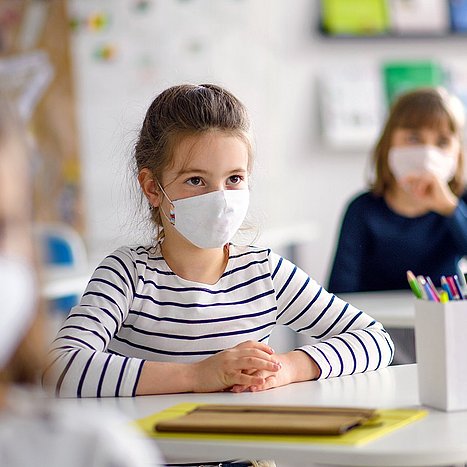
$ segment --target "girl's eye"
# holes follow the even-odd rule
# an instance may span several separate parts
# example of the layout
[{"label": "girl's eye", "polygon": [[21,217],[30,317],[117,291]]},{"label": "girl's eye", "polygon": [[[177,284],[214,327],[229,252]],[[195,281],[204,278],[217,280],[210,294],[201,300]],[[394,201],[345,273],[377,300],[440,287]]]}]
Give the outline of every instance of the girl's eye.
[{"label": "girl's eye", "polygon": [[239,175],[231,175],[228,180],[230,184],[235,185],[241,183],[243,181],[243,177],[242,177]]},{"label": "girl's eye", "polygon": [[192,186],[200,186],[201,182],[202,181],[200,177],[190,177],[192,178],[188,179],[186,183],[187,183]]},{"label": "girl's eye", "polygon": [[449,147],[450,143],[450,139],[448,138],[440,138],[437,143],[438,147],[444,148]]},{"label": "girl's eye", "polygon": [[411,143],[415,144],[420,142],[420,138],[418,134],[414,133],[410,133],[407,137],[407,141],[410,143]]}]

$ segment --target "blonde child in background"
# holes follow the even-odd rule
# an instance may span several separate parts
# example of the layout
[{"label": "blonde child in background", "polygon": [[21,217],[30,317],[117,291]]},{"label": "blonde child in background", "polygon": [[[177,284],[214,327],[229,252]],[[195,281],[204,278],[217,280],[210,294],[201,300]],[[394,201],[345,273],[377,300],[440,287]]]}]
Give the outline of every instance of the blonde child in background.
[{"label": "blonde child in background", "polygon": [[[463,150],[464,112],[461,102],[442,88],[423,88],[403,94],[394,104],[373,154],[372,163],[375,175],[369,191],[355,197],[348,206],[343,219],[329,282],[329,290],[338,293],[401,289],[408,289],[406,271],[411,270],[418,274],[429,276],[438,287],[441,276],[457,274],[459,261],[467,252],[467,194],[464,183],[463,168],[464,159]],[[411,358],[403,363],[413,361],[414,350],[411,345]],[[395,347],[402,350],[400,345]]]},{"label": "blonde child in background", "polygon": [[[245,218],[249,201],[249,177],[253,162],[249,119],[244,105],[225,89],[212,84],[174,86],[159,94],[148,109],[135,149],[136,174],[155,226],[153,242],[148,245],[121,247],[104,259],[93,275],[79,305],[72,309],[53,345],[51,364],[44,375],[58,396],[73,397],[126,396],[187,392],[241,391],[260,391],[295,382],[332,377],[373,370],[387,366],[393,358],[393,343],[381,324],[366,314],[328,292],[293,264],[267,249],[230,243]],[[316,343],[282,354],[277,354],[267,345],[272,329],[280,323],[314,338]]]},{"label": "blonde child in background", "polygon": [[463,175],[463,129],[464,115],[462,105],[456,98],[443,89],[420,89],[401,96],[393,106],[384,129],[374,152],[372,161],[375,175],[370,191],[359,195],[350,202],[344,217],[328,288],[335,293],[399,289],[408,289],[406,270],[412,270],[417,274],[428,275],[438,285],[441,275],[456,275],[458,262],[467,252],[467,193],[465,189]]},{"label": "blonde child in background", "polygon": [[31,230],[31,194],[25,148],[20,135],[19,125],[13,118],[14,114],[5,99],[0,97],[0,225],[0,294],[2,298],[0,337],[0,465],[4,467],[36,466],[41,467],[121,467],[158,465],[162,463],[154,449],[128,428],[128,422],[112,413],[98,413],[80,409],[70,410],[58,405],[40,393],[37,385],[45,358],[47,326],[44,313],[39,310],[38,290]]}]

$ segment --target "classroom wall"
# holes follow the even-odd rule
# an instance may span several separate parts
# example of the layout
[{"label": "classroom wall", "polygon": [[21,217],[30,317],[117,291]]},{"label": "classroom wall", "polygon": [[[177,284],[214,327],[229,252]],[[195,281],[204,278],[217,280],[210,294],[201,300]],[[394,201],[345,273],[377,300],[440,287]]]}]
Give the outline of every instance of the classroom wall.
[{"label": "classroom wall", "polygon": [[[251,217],[265,233],[280,226],[314,223],[320,234],[298,248],[298,264],[320,282],[326,279],[341,215],[348,197],[364,187],[368,156],[373,140],[357,147],[332,148],[322,142],[318,106],[320,94],[319,81],[323,77],[349,73],[349,79],[364,75],[385,59],[435,58],[460,66],[467,61],[467,38],[415,39],[409,40],[389,39],[334,40],[321,37],[316,31],[318,2],[306,0],[247,0],[170,0],[149,2],[151,10],[137,14],[128,10],[129,0],[75,0],[69,2],[71,14],[78,18],[97,10],[112,9],[111,27],[92,32],[83,28],[73,33],[73,44],[87,227],[87,241],[93,262],[121,244],[138,240],[140,228],[137,212],[137,196],[132,193],[128,166],[134,141],[145,111],[154,96],[168,86],[182,82],[214,82],[224,85],[242,99],[249,109],[254,125],[257,150],[256,172],[253,178]],[[99,58],[98,49],[106,46],[114,54],[112,59]]]}]

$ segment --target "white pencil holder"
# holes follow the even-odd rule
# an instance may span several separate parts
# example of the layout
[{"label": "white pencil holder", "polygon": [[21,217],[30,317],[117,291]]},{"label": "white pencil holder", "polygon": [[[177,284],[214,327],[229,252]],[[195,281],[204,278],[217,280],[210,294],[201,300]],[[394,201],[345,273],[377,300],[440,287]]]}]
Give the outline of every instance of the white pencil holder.
[{"label": "white pencil holder", "polygon": [[467,410],[467,300],[461,301],[451,301],[445,304],[424,300],[415,300],[415,333],[419,391],[420,400],[422,404],[446,411]]}]

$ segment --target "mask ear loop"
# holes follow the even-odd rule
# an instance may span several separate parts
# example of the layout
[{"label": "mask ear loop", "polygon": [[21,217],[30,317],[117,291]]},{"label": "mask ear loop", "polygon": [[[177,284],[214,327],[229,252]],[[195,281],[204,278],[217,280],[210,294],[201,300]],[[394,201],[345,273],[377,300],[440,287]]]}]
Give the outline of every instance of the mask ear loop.
[{"label": "mask ear loop", "polygon": [[175,214],[174,205],[172,201],[166,193],[165,191],[160,184],[158,180],[156,180],[157,184],[164,195],[169,202],[171,206],[170,209],[170,217],[166,215],[165,211],[162,208],[160,205],[160,209],[165,217],[172,225],[175,225]]}]

